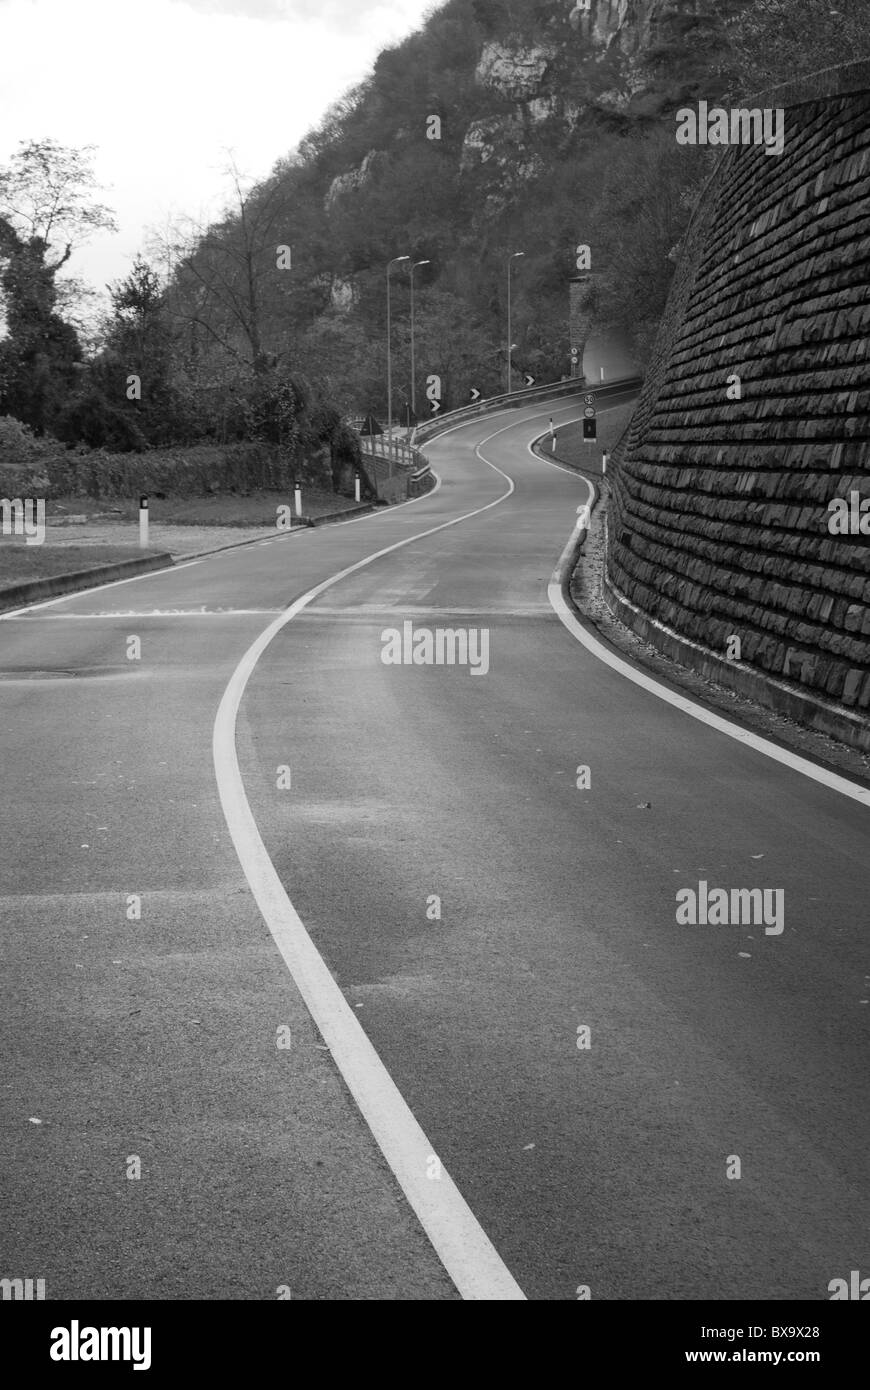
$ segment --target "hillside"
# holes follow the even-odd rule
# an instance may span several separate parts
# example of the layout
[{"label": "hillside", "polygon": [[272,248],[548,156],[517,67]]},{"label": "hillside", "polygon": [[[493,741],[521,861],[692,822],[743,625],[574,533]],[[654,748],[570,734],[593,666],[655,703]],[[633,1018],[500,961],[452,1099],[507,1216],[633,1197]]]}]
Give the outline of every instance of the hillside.
[{"label": "hillside", "polygon": [[[268,226],[261,250],[248,239],[245,250],[263,266],[259,335],[277,359],[321,380],[342,409],[384,408],[384,266],[397,254],[431,262],[418,271],[418,411],[425,374],[441,374],[447,406],[465,401],[471,381],[491,392],[504,380],[505,266],[511,251],[526,252],[514,278],[515,366],[545,380],[567,372],[566,281],[574,269],[574,246],[591,244],[601,321],[629,332],[643,359],[666,298],[677,247],[710,162],[709,152],[675,146],[672,112],[688,99],[720,97],[734,77],[724,21],[742,11],[744,0],[592,0],[588,14],[562,0],[449,0],[406,42],[381,54],[370,77],[333,108],[321,124],[250,196],[245,211],[248,225]],[[239,206],[199,251],[198,277],[182,270],[175,286],[179,313],[228,244],[245,236]],[[396,361],[405,364],[408,311],[407,274],[394,271]],[[275,243],[293,245],[293,275],[273,274]],[[399,368],[397,403],[409,397],[408,370]]]},{"label": "hillside", "polygon": [[[386,266],[395,257],[407,258],[392,274],[394,403],[398,419],[412,400],[423,417],[427,376],[440,377],[442,409],[467,402],[471,387],[491,395],[506,385],[508,265],[512,265],[513,380],[557,381],[568,373],[568,281],[577,268],[577,246],[592,251],[587,314],[597,337],[611,335],[641,368],[647,363],[694,207],[717,161],[716,147],[677,144],[674,115],[684,104],[733,102],[779,81],[868,52],[866,0],[735,0],[448,0],[405,42],[381,53],[368,77],[331,108],[319,125],[267,175],[230,169],[226,211],[210,226],[183,217],[155,240],[125,279],[110,288],[111,310],[96,348],[84,348],[58,275],[78,234],[113,225],[111,212],[98,201],[89,154],[48,140],[24,142],[0,175],[0,299],[9,331],[0,346],[0,412],[65,442],[126,451],[182,444],[261,442],[298,464],[316,454],[335,471],[351,467],[357,442],[341,418],[386,411]],[[416,263],[416,378],[411,382],[409,266]],[[58,189],[74,190],[64,207],[68,236],[52,213]],[[131,372],[142,387],[135,399],[124,394]]]}]

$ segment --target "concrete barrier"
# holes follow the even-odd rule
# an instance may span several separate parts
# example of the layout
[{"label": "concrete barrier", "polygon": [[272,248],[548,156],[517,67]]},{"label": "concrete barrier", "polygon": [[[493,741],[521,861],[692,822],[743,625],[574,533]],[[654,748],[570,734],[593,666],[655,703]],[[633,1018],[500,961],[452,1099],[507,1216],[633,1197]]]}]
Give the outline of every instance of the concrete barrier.
[{"label": "concrete barrier", "polygon": [[152,571],[171,567],[174,562],[169,553],[158,553],[152,556],[66,573],[30,581],[0,590],[0,611],[106,584]]}]

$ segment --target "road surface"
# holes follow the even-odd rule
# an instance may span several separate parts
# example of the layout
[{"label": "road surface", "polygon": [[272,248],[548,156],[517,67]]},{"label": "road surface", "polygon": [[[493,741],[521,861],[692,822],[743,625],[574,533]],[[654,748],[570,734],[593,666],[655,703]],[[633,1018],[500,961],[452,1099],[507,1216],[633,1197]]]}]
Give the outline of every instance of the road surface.
[{"label": "road surface", "polygon": [[[565,629],[547,599],[548,580],[588,493],[582,479],[530,455],[529,440],[582,410],[560,400],[472,421],[428,446],[440,490],[389,513],[258,544],[0,619],[3,1041],[3,1276],[46,1278],[48,1298],[454,1299],[460,1296],[312,1019],[254,896],[224,810],[233,790],[214,724],[246,652],[271,623],[278,630],[250,667],[231,727],[246,802],[281,886],[444,1171],[427,1176],[436,1207],[450,1181],[508,1277],[528,1299],[822,1299],[830,1280],[870,1266],[866,1148],[869,876],[864,807],[698,722],[606,667]],[[784,927],[677,924],[675,894],[700,884],[783,891]],[[385,632],[425,628],[488,632],[488,666],[384,664]],[[384,551],[315,596],[282,624],[287,607],[338,573]]]}]

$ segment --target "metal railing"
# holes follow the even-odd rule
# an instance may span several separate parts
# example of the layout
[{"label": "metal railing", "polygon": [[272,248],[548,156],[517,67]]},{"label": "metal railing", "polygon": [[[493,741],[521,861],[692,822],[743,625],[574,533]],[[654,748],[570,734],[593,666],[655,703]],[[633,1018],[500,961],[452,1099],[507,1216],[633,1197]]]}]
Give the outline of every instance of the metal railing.
[{"label": "metal railing", "polygon": [[521,406],[539,399],[544,400],[587,393],[599,396],[642,385],[642,377],[632,376],[601,384],[593,384],[580,377],[511,392],[507,394],[494,396],[444,414],[417,427],[414,435],[415,441],[433,437],[450,425],[493,411]]},{"label": "metal railing", "polygon": [[[526,404],[588,393],[597,397],[606,397],[624,390],[642,386],[641,376],[631,376],[596,385],[588,382],[582,376],[486,398],[473,404],[442,414],[414,428],[410,439],[401,438],[394,433],[391,449],[386,435],[360,435],[360,444],[364,459],[387,464],[392,477],[393,469],[416,484],[430,472],[429,461],[417,446],[418,442],[433,438],[450,426],[495,411],[519,407]],[[365,417],[347,418],[346,423],[359,432],[365,422]]]},{"label": "metal railing", "polygon": [[366,455],[383,459],[392,464],[404,468],[419,469],[426,461],[421,451],[406,440],[394,436],[390,443],[386,435],[374,436],[360,436],[361,451]]},{"label": "metal railing", "polygon": [[395,501],[398,496],[417,495],[418,491],[430,472],[429,461],[425,455],[408,441],[394,436],[391,444],[386,435],[370,436],[360,436],[361,462],[372,487],[379,498]]}]

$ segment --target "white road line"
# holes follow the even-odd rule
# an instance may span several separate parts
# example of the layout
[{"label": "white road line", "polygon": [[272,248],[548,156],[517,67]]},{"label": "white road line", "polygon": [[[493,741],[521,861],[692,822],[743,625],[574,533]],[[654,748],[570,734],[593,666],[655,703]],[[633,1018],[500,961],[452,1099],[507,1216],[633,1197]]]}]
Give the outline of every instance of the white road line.
[{"label": "white road line", "polygon": [[331,525],[342,526],[368,520],[375,516],[386,516],[407,506],[434,496],[439,490],[441,486],[441,478],[430,468],[432,475],[436,480],[435,486],[416,498],[409,499],[404,503],[391,506],[380,511],[376,510],[370,513],[341,522],[330,523]]},{"label": "white road line", "polygon": [[321,593],[387,554],[488,511],[514,493],[513,480],[479,454],[478,444],[478,457],[508,481],[508,489],[489,504],[383,548],[312,588],[295,602],[258,637],[240,661],[224,693],[214,724],[213,754],[217,784],[226,822],[249,886],[271,934],[360,1111],[440,1259],[462,1297],[467,1300],[525,1300],[525,1296],[444,1168],[439,1181],[427,1178],[427,1165],[434,1150],[389,1074],[309,936],[271,862],[248,803],[238,762],[235,736],[237,713],[248,681],[259,659],[278,632]]},{"label": "white road line", "polygon": [[[613,669],[644,689],[695,719],[836,792],[870,807],[870,790],[787,749],[783,748],[693,701],[686,696],[672,691],[612,652],[582,625],[564,598],[562,581],[579,527],[578,521],[558,562],[548,586],[548,597],[556,614],[571,633],[587,650]],[[533,444],[546,435],[539,435],[526,446],[535,461],[571,474],[587,487],[591,507],[596,486],[581,474],[534,452]]]},{"label": "white road line", "polygon": [[[537,463],[543,462],[549,466],[581,478],[581,480],[586,481],[584,477],[578,470],[559,463],[552,459],[548,459],[535,451],[534,444],[550,436],[550,432],[546,431],[542,434],[536,435],[527,445],[527,450]],[[622,401],[612,406],[606,406],[596,412],[600,414],[607,413],[612,410],[621,409],[627,402]],[[586,416],[580,415],[560,422],[560,428],[574,423],[580,423]]]},{"label": "white road line", "polygon": [[[26,605],[0,613],[0,621],[7,620],[22,614],[35,611],[76,598],[84,597],[104,589],[111,588],[168,573],[175,573],[207,560],[212,560],[239,553],[260,544],[273,543],[252,541],[215,551],[184,563],[146,572],[129,578],[74,591],[68,594],[44,601]],[[316,529],[322,530],[385,516],[434,495],[441,487],[441,478],[432,470],[433,475],[436,479],[436,486],[417,498],[343,522],[326,522],[322,528],[296,527],[286,533],[295,537],[309,534]],[[477,421],[467,420],[454,425],[433,437],[434,441]],[[492,419],[508,412],[503,410],[492,413]],[[514,423],[524,423],[521,419]]]},{"label": "white road line", "polygon": [[359,623],[364,625],[394,619],[397,615],[413,619],[442,619],[446,620],[465,619],[472,620],[483,616],[507,618],[533,616],[553,616],[548,602],[542,597],[539,601],[520,607],[507,605],[484,607],[445,607],[398,603],[392,605],[363,603],[359,604],[331,607],[320,605],[305,616],[314,621],[333,619]]},{"label": "white road line", "polygon": [[[168,573],[175,573],[203,562],[241,553],[260,544],[271,544],[275,541],[258,542],[240,542],[235,546],[215,551],[182,564],[144,572],[126,579],[79,590],[45,601],[27,605],[0,613],[0,621],[70,600],[92,594],[104,589],[111,588]],[[435,494],[441,486],[441,480],[432,470],[436,480],[436,486],[428,492],[406,502],[358,517],[352,518],[353,522],[370,520],[378,516],[384,516]],[[353,524],[349,521],[326,523],[321,528],[295,527],[286,534],[296,536],[310,534],[313,529],[327,530],[335,526]]]},{"label": "white road line", "polygon": [[[562,587],[563,574],[567,568],[578,527],[575,526],[548,585],[548,596],[554,611],[571,634],[594,656],[635,684],[700,722],[787,767],[835,791],[866,806],[870,806],[870,790],[769,741],[680,694],[675,693],[613,653],[581,624],[563,596]],[[578,474],[574,474],[582,481],[591,489],[591,485]]]},{"label": "white road line", "polygon": [[19,623],[28,622],[75,621],[88,622],[98,620],[137,619],[196,618],[248,616],[265,616],[280,613],[285,610],[276,608],[266,608],[247,610],[147,610],[141,609],[112,611],[93,613],[51,613],[36,615],[25,613],[10,619]]},{"label": "white road line", "polygon": [[[514,417],[513,423],[518,424],[530,423],[532,420],[542,418],[546,415],[557,414],[564,410],[573,408],[573,402],[560,406],[552,402],[547,403],[548,402],[528,402],[526,407],[504,407],[489,414],[488,419],[495,419],[508,413]],[[423,443],[437,442],[454,432],[482,421],[483,415],[465,419],[433,435]],[[521,410],[539,404],[547,406],[536,415],[522,418]],[[576,389],[578,395],[582,393],[584,387],[580,386]],[[495,435],[490,435],[483,442],[484,444]],[[562,424],[571,423],[563,421]]]}]

